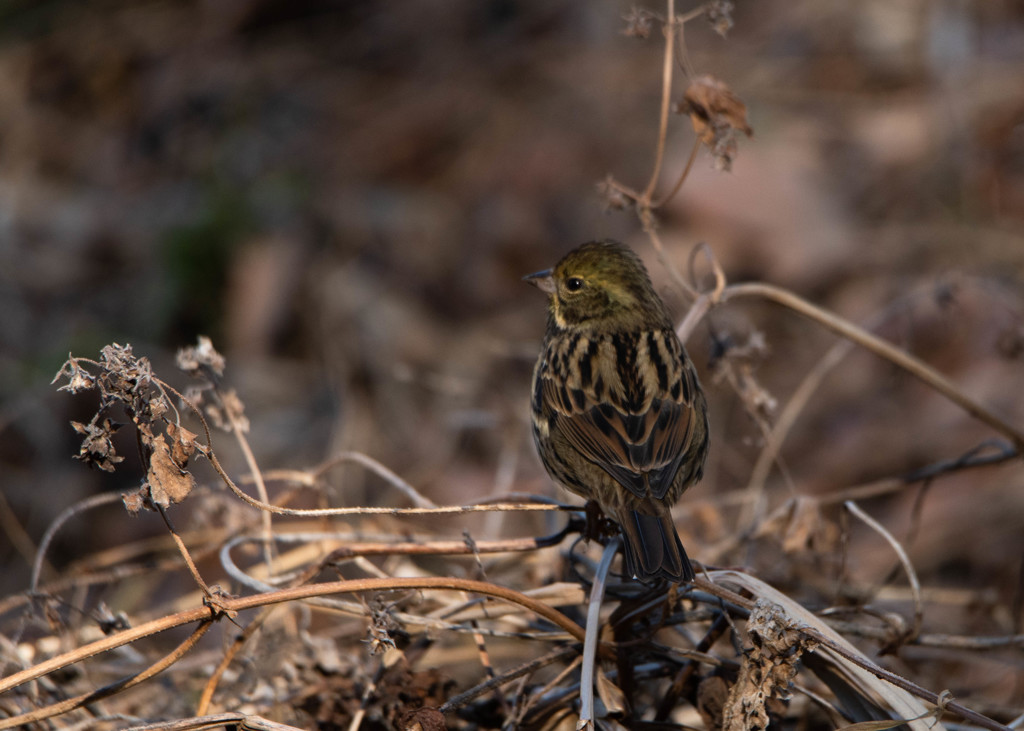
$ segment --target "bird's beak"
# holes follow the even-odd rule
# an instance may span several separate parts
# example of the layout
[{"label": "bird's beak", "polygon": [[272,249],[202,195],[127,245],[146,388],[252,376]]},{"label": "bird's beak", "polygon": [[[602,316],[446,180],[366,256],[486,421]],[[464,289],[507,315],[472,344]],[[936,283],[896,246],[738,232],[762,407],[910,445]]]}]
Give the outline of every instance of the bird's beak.
[{"label": "bird's beak", "polygon": [[550,295],[555,294],[556,287],[552,269],[549,269],[537,272],[524,276],[523,280],[535,286],[542,291]]}]

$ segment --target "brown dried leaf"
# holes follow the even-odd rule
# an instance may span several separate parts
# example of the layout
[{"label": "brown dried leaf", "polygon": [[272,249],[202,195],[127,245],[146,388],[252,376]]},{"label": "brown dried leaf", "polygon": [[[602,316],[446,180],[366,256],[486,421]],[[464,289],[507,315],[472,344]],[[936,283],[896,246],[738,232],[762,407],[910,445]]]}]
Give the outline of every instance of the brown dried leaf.
[{"label": "brown dried leaf", "polygon": [[144,421],[139,421],[137,424],[140,440],[145,446],[151,446],[154,435],[152,424]]},{"label": "brown dried leaf", "polygon": [[813,649],[813,643],[809,643],[781,606],[760,598],[756,603],[747,625],[747,632],[753,646],[744,658],[737,681],[731,690],[723,712],[723,728],[727,731],[742,731],[767,728],[769,721],[769,707],[772,701],[788,701],[792,694],[792,682],[798,670],[798,663],[802,653]]},{"label": "brown dried leaf", "polygon": [[192,384],[185,388],[182,394],[183,398],[193,406],[197,408],[203,405],[206,401],[206,393],[212,388],[208,385]]},{"label": "brown dried leaf", "polygon": [[130,493],[124,493],[122,497],[125,507],[129,514],[134,516],[145,507],[145,503],[144,488]]},{"label": "brown dried leaf", "polygon": [[819,501],[811,497],[799,496],[787,501],[777,509],[759,525],[755,535],[757,538],[768,536],[778,537],[785,553],[791,555],[811,550],[817,553],[830,550],[838,540],[839,532],[834,523],[823,515]]},{"label": "brown dried leaf", "polygon": [[146,410],[143,416],[146,420],[153,422],[157,421],[162,418],[169,408],[166,398],[160,393],[156,393],[146,402]]},{"label": "brown dried leaf", "polygon": [[139,411],[144,404],[136,403],[137,399],[144,397],[152,381],[152,366],[145,357],[135,357],[131,345],[122,345],[115,343],[102,347],[100,361],[103,371],[100,377],[100,388],[104,396],[120,400]]},{"label": "brown dried leaf", "polygon": [[799,497],[796,500],[792,517],[785,534],[782,546],[784,551],[790,554],[811,549],[819,553],[831,549],[839,538],[839,531],[836,525],[822,514],[820,503],[816,499]]},{"label": "brown dried leaf", "polygon": [[710,148],[717,169],[729,170],[737,152],[736,132],[741,131],[749,137],[754,133],[747,121],[746,105],[737,97],[725,83],[709,75],[705,75],[693,80],[685,92],[683,102],[677,105],[676,112],[690,116],[694,130],[700,140]]},{"label": "brown dried leaf", "polygon": [[104,471],[113,472],[116,464],[122,462],[124,458],[117,454],[112,441],[112,436],[121,425],[113,422],[108,418],[104,418],[101,422],[95,423],[95,416],[94,421],[88,424],[72,421],[71,424],[75,431],[85,436],[76,458],[88,464],[93,465]]},{"label": "brown dried leaf", "polygon": [[159,435],[153,441],[153,452],[150,459],[147,481],[149,488],[149,496],[153,503],[165,508],[172,504],[178,503],[184,500],[196,485],[192,474],[175,463],[164,435]]},{"label": "brown dried leaf", "polygon": [[95,377],[79,365],[78,360],[72,357],[69,352],[69,359],[62,365],[61,369],[55,376],[51,383],[51,385],[63,376],[67,376],[68,383],[58,388],[58,391],[67,391],[73,394],[81,391],[90,389],[95,387],[96,381]]},{"label": "brown dried leaf", "polygon": [[182,427],[169,422],[166,428],[167,435],[171,440],[171,456],[174,462],[182,468],[186,467],[190,458],[200,446],[197,442],[197,435]]}]

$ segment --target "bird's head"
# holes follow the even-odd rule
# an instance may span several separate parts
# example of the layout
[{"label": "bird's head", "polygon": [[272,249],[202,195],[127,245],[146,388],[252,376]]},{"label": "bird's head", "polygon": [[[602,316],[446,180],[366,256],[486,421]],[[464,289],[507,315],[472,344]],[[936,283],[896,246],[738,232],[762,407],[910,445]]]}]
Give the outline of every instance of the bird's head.
[{"label": "bird's head", "polygon": [[651,283],[643,263],[631,249],[617,242],[606,240],[587,243],[570,252],[551,269],[528,275],[524,279],[549,295],[550,324],[559,330],[578,329],[596,332],[611,332],[671,327],[671,319]]}]

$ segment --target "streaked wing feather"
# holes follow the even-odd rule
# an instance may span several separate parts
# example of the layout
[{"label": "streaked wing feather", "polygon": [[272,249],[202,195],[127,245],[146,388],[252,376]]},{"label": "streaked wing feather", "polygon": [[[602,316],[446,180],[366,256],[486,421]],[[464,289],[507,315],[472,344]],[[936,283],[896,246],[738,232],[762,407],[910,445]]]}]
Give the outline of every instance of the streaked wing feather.
[{"label": "streaked wing feather", "polygon": [[644,496],[646,492],[644,476],[633,467],[628,453],[629,443],[623,435],[614,429],[608,429],[609,423],[596,407],[586,412],[572,415],[562,413],[556,414],[556,427],[585,458],[599,465],[624,487],[640,497]]},{"label": "streaked wing feather", "polygon": [[571,395],[547,378],[543,384],[545,402],[553,408],[556,429],[586,458],[605,469],[614,479],[639,497],[644,497],[649,489],[653,496],[660,499],[666,495],[682,462],[692,430],[691,407],[663,393],[650,400],[648,409],[640,413],[631,413],[598,398],[590,387],[578,390]]}]

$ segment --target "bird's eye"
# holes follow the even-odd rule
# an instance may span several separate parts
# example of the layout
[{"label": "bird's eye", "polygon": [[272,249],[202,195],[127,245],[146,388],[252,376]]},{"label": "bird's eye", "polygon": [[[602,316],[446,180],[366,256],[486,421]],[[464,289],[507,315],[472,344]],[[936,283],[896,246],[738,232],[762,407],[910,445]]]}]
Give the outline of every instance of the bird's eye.
[{"label": "bird's eye", "polygon": [[584,282],[581,278],[575,277],[571,277],[566,280],[566,286],[567,290],[574,292],[579,290],[584,286]]}]

